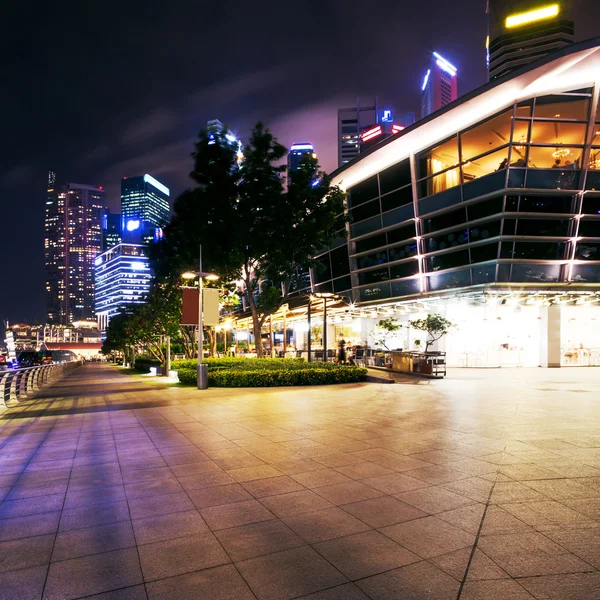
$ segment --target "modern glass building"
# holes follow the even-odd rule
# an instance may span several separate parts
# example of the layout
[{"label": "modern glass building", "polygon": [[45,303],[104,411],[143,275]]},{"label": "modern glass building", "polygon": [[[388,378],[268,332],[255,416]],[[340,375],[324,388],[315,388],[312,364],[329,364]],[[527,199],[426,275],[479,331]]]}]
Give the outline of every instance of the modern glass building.
[{"label": "modern glass building", "polygon": [[288,172],[297,171],[299,168],[303,157],[307,154],[311,154],[316,157],[313,145],[307,142],[300,143],[295,143],[291,145],[287,160],[288,168]]},{"label": "modern glass building", "polygon": [[57,184],[55,174],[51,171],[49,175],[45,211],[45,252],[47,323],[55,325],[69,325],[75,321],[89,320],[94,318],[94,260],[102,249],[102,215],[104,208],[104,192],[101,187],[73,183]]},{"label": "modern glass building", "polygon": [[144,297],[150,290],[152,276],[144,245],[121,243],[100,255],[95,259],[95,309],[99,328],[104,335],[109,321],[122,307],[132,304],[140,304],[144,302]]},{"label": "modern glass building", "polygon": [[149,174],[141,176],[123,178],[121,182],[121,210],[123,226],[123,241],[130,243],[148,243],[153,242],[170,220],[169,189]]},{"label": "modern glass building", "polygon": [[421,89],[421,117],[425,117],[457,99],[457,69],[448,61],[436,52],[432,52],[430,65],[424,77]]},{"label": "modern glass building", "polygon": [[[338,323],[352,326],[367,343],[367,331],[381,318],[393,316],[404,322],[431,311],[443,314],[457,325],[436,348],[447,351],[450,366],[551,366],[600,363],[600,37],[560,50],[504,78],[489,83],[382,142],[333,173],[333,181],[348,192],[349,240],[341,238],[317,258],[322,266],[311,271],[313,291],[344,294],[350,307],[338,313]],[[414,333],[404,328],[394,346],[413,349]]]},{"label": "modern glass building", "polygon": [[122,220],[120,214],[111,213],[108,208],[103,216],[102,225],[102,233],[103,237],[102,248],[102,253],[122,242]]}]

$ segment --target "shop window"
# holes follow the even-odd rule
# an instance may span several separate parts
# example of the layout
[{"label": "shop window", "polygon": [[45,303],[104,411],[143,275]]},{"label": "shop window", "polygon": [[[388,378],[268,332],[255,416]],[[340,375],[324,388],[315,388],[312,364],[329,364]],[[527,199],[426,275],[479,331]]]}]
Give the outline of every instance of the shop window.
[{"label": "shop window", "polygon": [[451,252],[447,252],[426,258],[426,270],[429,272],[448,269],[469,264],[469,253],[467,249]]},{"label": "shop window", "polygon": [[473,221],[479,219],[488,217],[502,212],[503,208],[503,197],[497,197],[486,201],[469,204],[467,207],[468,220]]},{"label": "shop window", "polygon": [[514,125],[514,129],[512,134],[513,150],[516,146],[517,149],[522,148],[524,144],[528,144],[529,140],[531,121],[529,120],[524,120],[516,119]]},{"label": "shop window", "polygon": [[417,241],[413,239],[408,241],[407,243],[389,248],[388,251],[390,261],[394,261],[403,259],[418,255],[418,246]]},{"label": "shop window", "polygon": [[379,192],[377,176],[375,175],[356,185],[350,188],[348,192],[348,207],[354,207],[378,196]]},{"label": "shop window", "polygon": [[574,265],[571,277],[573,281],[580,282],[594,282],[592,283],[600,282],[600,265]]},{"label": "shop window", "polygon": [[467,217],[465,208],[460,208],[455,210],[445,212],[436,216],[422,219],[423,234],[427,234],[439,230],[457,226],[467,222]]},{"label": "shop window", "polygon": [[391,281],[391,292],[393,297],[403,296],[412,294],[416,294],[420,292],[420,284],[418,278],[413,278],[415,279],[410,279],[398,281]]},{"label": "shop window", "polygon": [[523,236],[556,236],[565,237],[568,235],[569,225],[569,220],[537,219],[517,219],[516,235]]},{"label": "shop window", "polygon": [[569,170],[581,168],[581,160],[583,149],[581,148],[556,146],[546,147],[542,147],[530,146],[529,153],[528,166],[531,168],[550,169],[550,168],[568,172]]},{"label": "shop window", "polygon": [[382,194],[398,189],[411,183],[410,161],[407,159],[382,171],[379,174],[381,193]]},{"label": "shop window", "polygon": [[462,161],[466,161],[472,158],[486,153],[494,149],[506,144],[510,141],[512,118],[512,108],[484,122],[477,125],[461,134],[461,143]]},{"label": "shop window", "polygon": [[380,234],[378,235],[372,236],[355,242],[356,253],[367,251],[371,249],[387,245],[386,238],[385,234]]},{"label": "shop window", "polygon": [[498,244],[496,241],[495,243],[472,246],[470,249],[470,263],[476,263],[483,262],[491,260],[496,260],[498,253]]},{"label": "shop window", "polygon": [[582,212],[586,214],[596,215],[600,215],[600,197],[594,197],[587,195],[583,197]]},{"label": "shop window", "polygon": [[418,155],[417,159],[419,167],[419,178],[427,177],[443,171],[458,164],[459,163],[458,144],[458,138],[455,136],[435,147],[423,152]]},{"label": "shop window", "polygon": [[390,269],[390,275],[391,279],[396,279],[408,277],[418,274],[419,270],[417,260],[413,260],[391,266]]},{"label": "shop window", "polygon": [[444,233],[444,234],[431,237],[426,240],[426,244],[427,252],[432,252],[449,248],[455,247],[469,242],[469,232],[467,228],[461,228],[450,232]]},{"label": "shop window", "polygon": [[328,253],[322,256],[321,256],[316,259],[316,263],[313,268],[313,276],[316,283],[321,283],[331,279],[331,274],[330,257]]},{"label": "shop window", "polygon": [[332,277],[336,278],[350,273],[348,251],[347,247],[346,245],[331,251],[330,256],[332,272]]},{"label": "shop window", "polygon": [[531,143],[536,144],[550,144],[554,146],[561,146],[566,145],[570,146],[577,145],[583,145],[585,142],[586,128],[586,124],[558,121],[534,121],[532,126]]},{"label": "shop window", "polygon": [[385,283],[387,284],[372,285],[358,290],[359,294],[359,301],[364,302],[380,299],[386,298],[390,297],[390,287],[389,283]]},{"label": "shop window", "polygon": [[560,264],[528,264],[516,263],[512,265],[511,275],[510,279],[514,282],[558,282],[560,275]]},{"label": "shop window", "polygon": [[589,117],[589,98],[578,96],[556,95],[550,95],[536,98],[534,113],[534,118],[550,118],[580,120],[587,120]]},{"label": "shop window", "polygon": [[532,195],[530,196],[521,196],[518,211],[523,212],[548,213],[572,213],[573,196],[538,196]]},{"label": "shop window", "polygon": [[414,205],[410,203],[382,214],[382,221],[384,227],[395,225],[408,220],[414,218]]},{"label": "shop window", "polygon": [[457,168],[451,168],[439,174],[419,182],[419,193],[420,197],[425,197],[440,193],[455,187],[460,184],[460,170]]},{"label": "shop window", "polygon": [[467,161],[462,165],[463,177],[463,181],[466,183],[482,176],[499,171],[504,171],[508,165],[508,156],[509,150],[507,146],[502,149]]},{"label": "shop window", "polygon": [[566,244],[563,242],[558,243],[544,242],[523,242],[517,241],[515,243],[513,257],[515,259],[532,259],[555,260],[561,260],[565,258],[565,248]]},{"label": "shop window", "polygon": [[496,220],[474,226],[470,228],[469,233],[470,241],[473,242],[489,239],[500,235],[500,228],[501,222],[500,220]]},{"label": "shop window", "polygon": [[413,202],[412,185],[408,186],[381,197],[382,212],[384,212]]},{"label": "shop window", "polygon": [[600,261],[600,243],[590,243],[585,241],[581,241],[577,243],[575,251],[575,258],[579,260],[585,260]]},{"label": "shop window", "polygon": [[434,291],[453,288],[465,287],[471,285],[471,270],[469,269],[462,270],[438,275],[433,275],[429,277],[429,288]]},{"label": "shop window", "polygon": [[387,232],[387,240],[388,244],[394,244],[415,237],[416,233],[415,223],[414,221],[404,226],[394,229]]},{"label": "shop window", "polygon": [[349,275],[333,280],[334,293],[338,293],[352,289],[351,279]]},{"label": "shop window", "polygon": [[379,199],[376,199],[361,205],[358,207],[351,209],[350,212],[352,222],[358,222],[374,216],[380,212],[380,206]]},{"label": "shop window", "polygon": [[387,250],[382,250],[377,252],[371,253],[367,255],[358,257],[356,260],[357,266],[359,269],[371,267],[387,263],[388,261],[388,255]]},{"label": "shop window", "polygon": [[359,280],[359,284],[362,285],[384,281],[389,280],[389,268],[381,268],[373,270],[369,271],[361,272],[358,275]]},{"label": "shop window", "polygon": [[472,277],[472,284],[474,285],[488,283],[495,281],[496,265],[482,265],[471,269]]},{"label": "shop window", "polygon": [[590,159],[588,164],[588,168],[592,170],[600,170],[600,148],[592,147],[590,154]]},{"label": "shop window", "polygon": [[600,237],[600,220],[594,219],[589,219],[585,218],[580,220],[579,229],[578,233],[580,237]]}]

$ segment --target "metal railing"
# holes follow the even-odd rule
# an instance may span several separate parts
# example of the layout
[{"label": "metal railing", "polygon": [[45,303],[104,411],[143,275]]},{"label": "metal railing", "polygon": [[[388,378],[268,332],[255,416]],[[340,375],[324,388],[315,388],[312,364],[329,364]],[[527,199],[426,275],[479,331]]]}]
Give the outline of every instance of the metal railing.
[{"label": "metal railing", "polygon": [[29,394],[38,390],[81,365],[81,361],[69,362],[14,369],[4,371],[0,371],[0,411],[5,410],[7,407],[19,402],[20,398],[27,398]]}]

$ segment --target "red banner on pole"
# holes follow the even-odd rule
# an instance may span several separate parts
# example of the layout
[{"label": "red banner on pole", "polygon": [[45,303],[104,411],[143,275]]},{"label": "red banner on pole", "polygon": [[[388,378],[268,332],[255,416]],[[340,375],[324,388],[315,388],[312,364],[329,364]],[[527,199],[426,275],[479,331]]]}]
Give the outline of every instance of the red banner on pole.
[{"label": "red banner on pole", "polygon": [[199,305],[198,307],[199,293],[197,288],[187,288],[185,287],[181,290],[183,291],[182,300],[182,306],[181,325],[198,325],[198,313]]}]

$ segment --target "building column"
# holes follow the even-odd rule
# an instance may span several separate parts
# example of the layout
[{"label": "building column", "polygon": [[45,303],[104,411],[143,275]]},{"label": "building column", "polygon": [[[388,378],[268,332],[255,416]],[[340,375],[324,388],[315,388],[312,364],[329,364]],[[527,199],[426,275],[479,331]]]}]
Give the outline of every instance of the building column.
[{"label": "building column", "polygon": [[550,368],[556,368],[561,366],[561,306],[557,304],[558,305],[552,305],[547,308],[547,366]]}]

